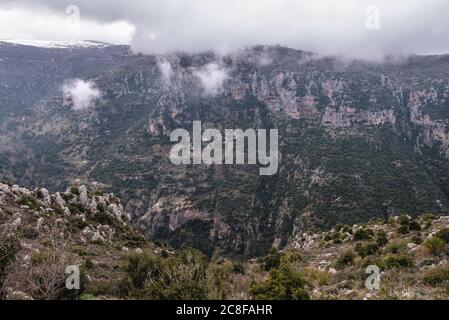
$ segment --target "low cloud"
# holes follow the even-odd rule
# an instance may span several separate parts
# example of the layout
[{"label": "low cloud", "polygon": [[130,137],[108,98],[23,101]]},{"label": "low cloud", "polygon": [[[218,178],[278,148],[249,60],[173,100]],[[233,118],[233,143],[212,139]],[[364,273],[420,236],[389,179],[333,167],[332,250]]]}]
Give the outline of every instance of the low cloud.
[{"label": "low cloud", "polygon": [[221,90],[225,81],[229,78],[225,69],[214,63],[210,63],[199,69],[194,70],[193,74],[200,80],[203,90],[206,95],[214,95],[218,94]]},{"label": "low cloud", "polygon": [[94,40],[114,44],[122,44],[131,42],[134,31],[134,26],[130,23],[124,20],[102,21],[96,21],[95,18],[84,17],[80,14],[79,21],[74,17],[67,15],[65,10],[57,11],[39,8],[29,8],[15,7],[3,9],[0,3],[0,40],[40,40],[49,41],[86,40]]},{"label": "low cloud", "polygon": [[[259,44],[268,45],[282,44],[289,47],[325,54],[336,54],[360,58],[377,59],[385,56],[411,53],[424,54],[449,53],[449,0],[316,0],[312,1],[300,0],[126,0],[74,0],[69,2],[60,0],[0,0],[0,35],[24,36],[44,40],[60,40],[74,37],[118,43],[124,40],[131,45],[134,51],[145,53],[163,53],[175,51],[195,52],[212,50],[228,52]],[[81,17],[78,35],[62,26],[68,4],[73,4],[79,7]],[[119,27],[119,21],[128,27]]]},{"label": "low cloud", "polygon": [[158,62],[158,68],[161,74],[161,79],[167,84],[169,84],[171,81],[171,77],[172,77],[174,72],[170,62],[166,60],[162,60]]},{"label": "low cloud", "polygon": [[74,110],[83,110],[87,109],[91,107],[95,101],[101,97],[101,92],[95,87],[94,83],[90,81],[85,81],[80,79],[76,79],[65,85],[64,84],[63,89],[64,97],[66,101],[70,102]]}]

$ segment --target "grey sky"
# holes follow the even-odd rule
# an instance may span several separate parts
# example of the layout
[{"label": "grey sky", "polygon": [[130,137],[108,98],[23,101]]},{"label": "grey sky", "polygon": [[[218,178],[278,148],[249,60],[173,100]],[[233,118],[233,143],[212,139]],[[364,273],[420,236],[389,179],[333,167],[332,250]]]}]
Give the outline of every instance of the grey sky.
[{"label": "grey sky", "polygon": [[[141,52],[163,52],[175,50],[195,51],[212,50],[226,51],[257,44],[280,44],[325,54],[339,54],[372,59],[389,54],[399,54],[416,53],[420,54],[449,53],[449,0],[315,0],[311,1],[295,0],[105,0],[40,0],[36,1],[24,0],[18,1],[0,0],[0,38],[31,38],[43,40],[57,40],[80,39],[99,40],[116,43],[130,43],[135,50]],[[75,4],[80,10],[80,25],[67,25],[66,7]],[[379,20],[376,13],[376,5],[379,10]],[[376,29],[377,19],[380,29]]]}]

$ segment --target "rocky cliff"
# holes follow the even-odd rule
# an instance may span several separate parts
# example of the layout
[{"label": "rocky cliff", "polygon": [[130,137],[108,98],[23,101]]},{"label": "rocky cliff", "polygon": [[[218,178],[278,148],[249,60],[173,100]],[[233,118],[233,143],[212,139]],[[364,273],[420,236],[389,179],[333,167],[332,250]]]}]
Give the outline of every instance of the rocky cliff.
[{"label": "rocky cliff", "polygon": [[[3,179],[29,186],[48,185],[55,191],[77,181],[113,192],[124,201],[125,209],[132,213],[132,220],[148,238],[166,241],[175,247],[193,246],[205,252],[248,256],[264,254],[273,246],[284,247],[305,231],[330,228],[337,223],[358,223],[405,212],[413,216],[427,212],[439,214],[449,212],[449,153],[448,56],[412,57],[398,61],[371,63],[317,55],[287,48],[259,46],[223,56],[212,53],[154,56],[134,55],[125,47],[108,46],[99,48],[44,49],[6,44],[0,47],[1,119],[0,174]],[[257,166],[242,165],[228,166],[175,166],[170,163],[170,131],[179,128],[190,130],[195,120],[201,120],[204,128],[280,129],[280,166],[278,175],[260,178]],[[89,108],[76,110],[61,88],[65,82],[77,78],[89,81],[102,96],[92,101]]]}]

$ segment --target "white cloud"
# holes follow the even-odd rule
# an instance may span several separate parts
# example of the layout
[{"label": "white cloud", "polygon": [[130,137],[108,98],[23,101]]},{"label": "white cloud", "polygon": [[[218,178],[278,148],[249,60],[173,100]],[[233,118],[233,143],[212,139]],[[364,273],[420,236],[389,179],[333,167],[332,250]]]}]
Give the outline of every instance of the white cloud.
[{"label": "white cloud", "polygon": [[[81,25],[89,21],[98,26],[110,25],[122,21],[127,21],[128,26],[135,27],[135,33],[116,27],[109,29],[93,28],[90,36],[88,25],[80,27],[85,30],[82,39],[104,40],[112,37],[116,43],[124,39],[130,42],[135,51],[147,53],[159,53],[178,50],[193,52],[208,50],[226,51],[259,44],[280,44],[299,49],[308,50],[324,54],[338,54],[366,58],[376,58],[389,54],[406,54],[411,52],[425,54],[449,52],[449,1],[445,0],[276,0],[137,0],[130,1],[119,0],[75,0],[81,12]],[[43,15],[49,18],[47,27],[36,8],[50,8],[53,13],[65,14],[65,2],[58,0],[24,0],[20,1],[2,0],[2,6],[8,10],[20,10],[28,12],[24,19],[15,19],[8,23],[0,23],[0,33],[13,33],[17,31],[39,38],[71,36],[70,32],[62,31],[56,27],[49,15]],[[367,20],[375,10],[366,10],[373,5],[379,7],[379,29],[370,30],[367,26]],[[25,29],[19,26],[23,23],[31,25],[37,20],[43,23]],[[4,20],[4,16],[0,16],[0,21]],[[371,21],[368,25],[377,25]]]},{"label": "white cloud", "polygon": [[214,63],[211,63],[199,69],[194,70],[194,75],[199,78],[200,81],[206,95],[215,95],[219,93],[225,81],[225,80],[229,78],[225,69]]},{"label": "white cloud", "polygon": [[173,69],[170,62],[166,60],[162,60],[158,62],[158,66],[159,70],[161,73],[161,77],[163,81],[167,84],[169,84],[173,75]]},{"label": "white cloud", "polygon": [[88,108],[92,106],[95,100],[101,97],[101,92],[95,87],[94,83],[90,81],[85,81],[80,79],[76,79],[65,85],[63,87],[64,98],[71,101],[74,110],[83,110]]},{"label": "white cloud", "polygon": [[11,39],[32,40],[51,40],[55,41],[78,40],[93,40],[116,44],[130,43],[135,28],[129,23],[123,20],[119,20],[108,22],[100,22],[90,19],[82,19],[78,24],[65,15],[65,11],[59,13],[49,10],[16,8],[2,9],[0,3],[0,39],[5,40]]}]

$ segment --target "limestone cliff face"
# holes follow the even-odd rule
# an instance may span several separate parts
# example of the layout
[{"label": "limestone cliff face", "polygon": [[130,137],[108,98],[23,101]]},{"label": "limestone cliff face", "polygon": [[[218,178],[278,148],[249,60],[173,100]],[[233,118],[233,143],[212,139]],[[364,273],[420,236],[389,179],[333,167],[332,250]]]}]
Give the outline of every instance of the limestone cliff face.
[{"label": "limestone cliff face", "polygon": [[[357,223],[404,212],[417,215],[423,212],[446,213],[449,207],[449,171],[448,88],[449,62],[447,57],[412,57],[401,63],[373,64],[361,61],[346,61],[281,47],[256,47],[224,56],[211,53],[156,56],[132,55],[126,48],[118,47],[51,52],[56,66],[53,73],[43,73],[39,68],[23,67],[13,58],[13,48],[0,45],[0,53],[8,57],[5,62],[20,71],[14,76],[0,72],[0,83],[32,83],[35,87],[51,78],[51,83],[18,101],[25,87],[17,86],[16,92],[0,88],[0,110],[3,116],[0,126],[0,136],[5,143],[0,146],[0,177],[26,185],[46,185],[56,189],[64,188],[75,180],[98,185],[123,199],[125,210],[132,212],[132,220],[148,238],[166,241],[176,247],[193,246],[205,251],[239,255],[256,255],[264,253],[272,246],[285,247],[293,237],[311,229],[330,228],[337,223]],[[176,128],[191,129],[195,120],[202,120],[204,129],[277,128],[280,133],[280,165],[278,174],[272,177],[259,177],[257,166],[246,165],[226,166],[173,166],[169,159],[171,145],[168,136]],[[65,103],[59,86],[68,78],[81,78],[93,81],[102,95],[90,108],[77,112]],[[47,58],[43,52],[20,48],[26,54],[42,57],[43,66]],[[92,200],[80,195],[79,200],[95,210]],[[117,216],[122,209],[119,205],[108,208]],[[24,76],[28,70],[33,74],[30,81]]]},{"label": "limestone cliff face", "polygon": [[[437,114],[446,112],[449,102],[449,98],[447,89],[443,92],[440,93],[432,87],[430,90],[416,91],[411,92],[408,107],[410,110],[410,122],[420,131],[419,138],[420,136],[419,142],[430,147],[437,145],[440,151],[449,159],[449,122],[447,118],[442,118]],[[432,106],[434,117],[427,113],[425,109]]]}]

